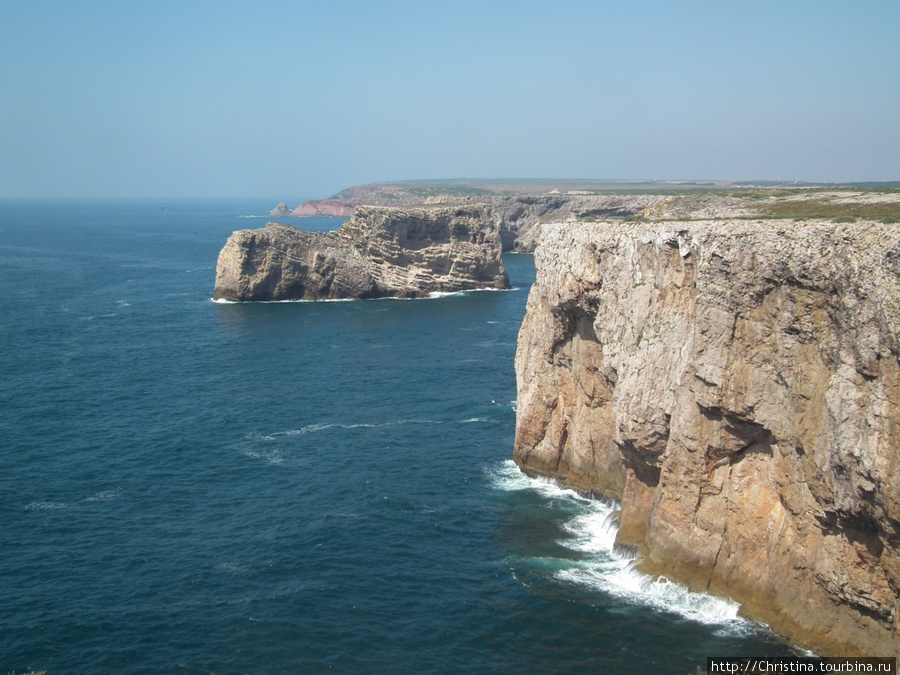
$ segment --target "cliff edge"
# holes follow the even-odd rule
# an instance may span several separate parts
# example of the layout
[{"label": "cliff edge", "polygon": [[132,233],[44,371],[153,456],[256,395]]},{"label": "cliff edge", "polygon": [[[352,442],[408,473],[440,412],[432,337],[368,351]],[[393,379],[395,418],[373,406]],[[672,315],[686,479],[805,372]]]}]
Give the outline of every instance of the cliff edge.
[{"label": "cliff edge", "polygon": [[518,402],[514,459],[526,473],[554,477],[570,487],[621,501],[619,544],[637,549],[642,569],[742,603],[742,611],[803,646],[827,655],[894,655],[900,652],[900,472],[900,225],[867,220],[844,224],[825,220],[696,220],[649,223],[614,222],[547,224],[536,252],[537,280],[531,292],[516,355]]},{"label": "cliff edge", "polygon": [[305,300],[392,297],[421,297],[433,292],[449,292],[489,287],[506,288],[509,282],[503,266],[499,231],[484,225],[485,218],[479,205],[447,208],[411,209],[359,207],[340,229],[330,232],[310,232],[279,223],[270,223],[263,229],[237,231],[230,236],[218,258],[214,298],[238,301]]}]

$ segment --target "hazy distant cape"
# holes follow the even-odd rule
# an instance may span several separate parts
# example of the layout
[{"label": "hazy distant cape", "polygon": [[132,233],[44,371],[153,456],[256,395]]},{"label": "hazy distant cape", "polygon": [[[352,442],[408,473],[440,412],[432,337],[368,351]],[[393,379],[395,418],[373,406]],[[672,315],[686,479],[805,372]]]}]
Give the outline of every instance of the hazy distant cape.
[{"label": "hazy distant cape", "polygon": [[277,217],[349,217],[356,206],[410,206],[464,200],[485,200],[492,197],[563,195],[635,195],[640,193],[657,195],[749,190],[762,191],[809,189],[883,189],[900,188],[900,182],[870,182],[839,184],[822,184],[793,181],[756,181],[624,180],[488,179],[450,179],[426,181],[403,181],[360,185],[346,188],[326,199],[312,199],[291,210],[284,201],[277,205],[269,215]]}]

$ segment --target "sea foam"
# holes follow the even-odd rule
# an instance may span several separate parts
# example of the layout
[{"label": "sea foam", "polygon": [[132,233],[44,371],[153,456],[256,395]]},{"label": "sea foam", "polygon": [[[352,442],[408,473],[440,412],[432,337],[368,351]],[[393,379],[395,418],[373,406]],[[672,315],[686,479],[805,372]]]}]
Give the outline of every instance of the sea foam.
[{"label": "sea foam", "polygon": [[366,422],[314,423],[297,428],[267,433],[252,433],[247,435],[247,440],[254,441],[272,441],[284,437],[293,437],[333,430],[378,429],[409,425],[444,425],[482,423],[493,423],[496,419],[489,417],[471,417],[466,419],[450,420],[424,419],[412,418],[373,423]]},{"label": "sea foam", "polygon": [[550,479],[527,477],[511,459],[489,470],[489,478],[495,488],[505,491],[531,490],[550,502],[564,500],[575,513],[562,527],[567,535],[557,543],[581,556],[571,558],[560,558],[555,561],[535,560],[539,567],[553,570],[552,576],[559,581],[574,584],[605,593],[627,602],[651,607],[658,611],[673,613],[700,623],[717,625],[734,635],[752,631],[753,624],[738,616],[739,605],[729,600],[691,591],[663,577],[655,578],[637,571],[635,558],[615,548],[618,505],[584,497],[573,490],[563,488]]},{"label": "sea foam", "polygon": [[40,501],[31,502],[23,508],[27,511],[52,510],[62,510],[76,508],[88,504],[110,501],[122,495],[124,491],[120,488],[106,490],[98,492],[90,496],[74,502]]}]

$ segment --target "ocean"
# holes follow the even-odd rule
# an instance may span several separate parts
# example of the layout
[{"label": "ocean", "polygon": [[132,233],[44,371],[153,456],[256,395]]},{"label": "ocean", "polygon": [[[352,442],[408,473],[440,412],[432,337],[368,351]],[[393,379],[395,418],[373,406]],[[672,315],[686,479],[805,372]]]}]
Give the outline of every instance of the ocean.
[{"label": "ocean", "polygon": [[[472,292],[419,300],[219,304],[211,300],[217,254],[232,230],[262,227],[275,200],[152,202],[130,201],[0,201],[0,589],[0,673],[94,674],[193,673],[695,673],[708,656],[796,654],[763,626],[741,619],[735,605],[642,576],[613,549],[614,507],[521,475],[511,461],[515,419],[514,353],[534,269],[530,255],[505,257],[513,290]],[[340,219],[306,219],[289,223],[320,231],[340,226]]]}]

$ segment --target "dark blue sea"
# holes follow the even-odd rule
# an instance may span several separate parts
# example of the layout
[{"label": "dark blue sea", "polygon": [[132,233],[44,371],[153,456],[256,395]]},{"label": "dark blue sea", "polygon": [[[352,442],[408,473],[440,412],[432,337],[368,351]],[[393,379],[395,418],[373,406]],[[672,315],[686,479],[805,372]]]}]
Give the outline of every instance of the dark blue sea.
[{"label": "dark blue sea", "polygon": [[[533,270],[530,256],[507,256],[513,291],[474,292],[428,299],[310,303],[222,304],[211,302],[217,254],[232,230],[262,227],[273,201],[199,202],[81,201],[0,201],[0,672],[66,674],[500,673],[692,673],[711,655],[785,655],[794,653],[761,627],[738,618],[736,606],[643,577],[610,549],[615,530],[611,507],[520,475],[511,462],[515,415],[514,352]],[[332,229],[341,221],[311,219],[293,222],[311,229]]]}]

